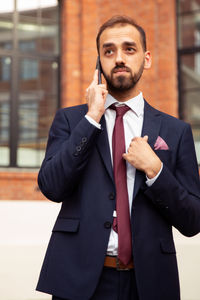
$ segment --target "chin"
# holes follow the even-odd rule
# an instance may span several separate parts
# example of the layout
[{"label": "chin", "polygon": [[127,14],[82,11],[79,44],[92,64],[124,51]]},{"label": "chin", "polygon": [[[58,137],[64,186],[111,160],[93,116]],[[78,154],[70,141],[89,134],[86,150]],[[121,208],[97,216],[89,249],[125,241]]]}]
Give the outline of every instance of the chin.
[{"label": "chin", "polygon": [[132,85],[132,80],[131,82],[130,78],[127,78],[123,76],[119,76],[114,82],[115,85],[118,86],[122,86],[124,87]]}]

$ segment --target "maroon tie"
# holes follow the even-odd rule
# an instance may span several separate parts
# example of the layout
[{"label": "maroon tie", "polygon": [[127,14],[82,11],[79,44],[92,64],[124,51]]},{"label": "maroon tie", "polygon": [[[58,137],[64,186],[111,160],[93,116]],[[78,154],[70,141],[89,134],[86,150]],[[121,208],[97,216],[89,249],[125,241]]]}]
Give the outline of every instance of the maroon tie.
[{"label": "maroon tie", "polygon": [[117,106],[113,105],[109,108],[116,110],[116,117],[112,140],[113,154],[113,163],[114,175],[116,190],[116,204],[117,218],[114,217],[113,228],[118,234],[118,257],[121,262],[125,265],[129,263],[132,257],[132,246],[130,217],[128,195],[127,186],[126,163],[122,156],[123,153],[125,153],[125,142],[123,120],[123,115],[130,109],[127,105],[121,106]]}]

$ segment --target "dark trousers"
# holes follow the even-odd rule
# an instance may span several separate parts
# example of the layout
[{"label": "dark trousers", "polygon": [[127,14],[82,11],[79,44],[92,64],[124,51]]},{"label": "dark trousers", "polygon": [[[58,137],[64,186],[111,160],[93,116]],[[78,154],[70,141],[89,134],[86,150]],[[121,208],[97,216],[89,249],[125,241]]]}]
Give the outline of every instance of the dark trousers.
[{"label": "dark trousers", "polygon": [[[90,299],[85,299],[85,298],[82,300],[139,300],[137,290],[134,270],[126,271],[119,271],[115,270],[117,269],[104,267],[103,271],[96,289],[93,295]],[[75,300],[73,299],[64,299],[53,296],[52,300]]]}]

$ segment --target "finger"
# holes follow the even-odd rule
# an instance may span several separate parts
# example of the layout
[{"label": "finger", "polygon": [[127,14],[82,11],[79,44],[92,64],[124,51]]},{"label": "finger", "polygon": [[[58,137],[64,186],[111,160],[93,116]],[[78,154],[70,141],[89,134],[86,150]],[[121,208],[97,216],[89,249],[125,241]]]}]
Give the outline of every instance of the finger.
[{"label": "finger", "polygon": [[106,84],[99,84],[98,87],[99,87],[106,90]]},{"label": "finger", "polygon": [[93,80],[94,83],[97,84],[98,84],[98,69],[96,69],[94,73]]},{"label": "finger", "polygon": [[146,135],[142,138],[147,142],[148,142],[148,136]]},{"label": "finger", "polygon": [[122,157],[126,160],[127,160],[127,155],[129,154],[125,153],[121,155],[123,156]]},{"label": "finger", "polygon": [[131,141],[133,142],[141,139],[141,138],[142,137],[136,136],[134,138],[133,137]]},{"label": "finger", "polygon": [[108,91],[106,90],[102,90],[102,94],[105,98],[108,94]]}]

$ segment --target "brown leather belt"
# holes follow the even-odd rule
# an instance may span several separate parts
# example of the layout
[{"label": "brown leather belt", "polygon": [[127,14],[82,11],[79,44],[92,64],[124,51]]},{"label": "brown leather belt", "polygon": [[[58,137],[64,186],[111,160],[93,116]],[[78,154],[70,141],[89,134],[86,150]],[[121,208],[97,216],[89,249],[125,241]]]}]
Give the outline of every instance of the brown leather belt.
[{"label": "brown leather belt", "polygon": [[119,261],[118,257],[112,256],[107,256],[105,257],[104,266],[107,267],[116,268],[118,270],[125,270],[123,271],[129,270],[134,268],[133,261],[132,261],[127,265],[126,266],[120,261]]}]

